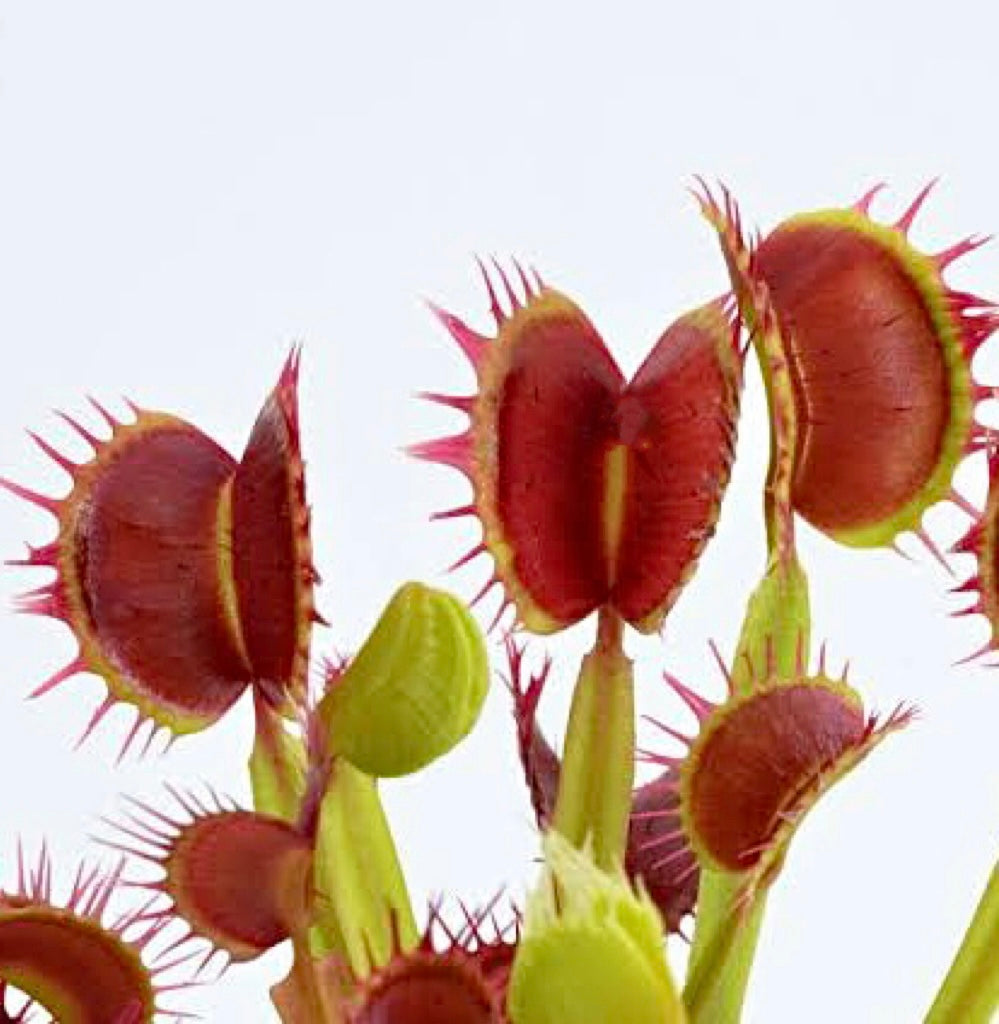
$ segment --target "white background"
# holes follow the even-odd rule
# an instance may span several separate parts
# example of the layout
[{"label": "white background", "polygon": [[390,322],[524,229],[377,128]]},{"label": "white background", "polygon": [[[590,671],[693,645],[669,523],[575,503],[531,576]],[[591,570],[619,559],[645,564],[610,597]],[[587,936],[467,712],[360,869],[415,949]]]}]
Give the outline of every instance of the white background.
[{"label": "white background", "polygon": [[[32,448],[22,429],[33,426],[79,453],[50,409],[86,412],[87,392],[115,404],[121,394],[189,418],[237,454],[292,341],[304,341],[302,414],[323,609],[333,626],[317,636],[317,652],[355,648],[398,581],[419,577],[472,597],[487,568],[481,562],[446,579],[441,570],[475,538],[470,525],[428,524],[426,516],[465,497],[458,475],[406,460],[400,446],[454,428],[454,416],[414,401],[414,391],[469,389],[471,372],[420,303],[426,295],[487,326],[472,253],[518,254],[584,305],[629,373],[668,322],[726,287],[713,240],[686,191],[695,172],[724,179],[742,200],[748,221],[766,228],[793,211],[850,201],[879,179],[893,187],[874,209],[889,217],[932,175],[944,177],[914,236],[932,250],[974,231],[997,231],[995,17],[987,5],[836,4],[492,3],[34,3],[0,7],[0,472],[61,494],[66,480]],[[902,697],[920,704],[924,717],[834,792],[803,827],[772,898],[744,1019],[751,1022],[917,1022],[931,999],[999,849],[999,678],[985,669],[950,667],[986,637],[982,620],[949,620],[948,578],[914,544],[914,564],[892,554],[844,552],[803,527],[801,552],[813,579],[815,626],[872,704],[888,710]],[[250,718],[244,705],[209,733],[179,743],[168,757],[112,764],[131,716],[119,710],[80,752],[71,748],[103,691],[95,678],[79,677],[43,701],[25,702],[26,693],[73,654],[65,627],[9,614],[0,617],[0,879],[12,883],[17,837],[33,848],[47,835],[67,881],[99,814],[115,814],[120,791],[162,800],[161,779],[189,785],[203,778],[244,799]],[[432,770],[384,789],[417,902],[442,891],[476,904],[505,883],[517,897],[531,876],[537,841],[515,763],[507,697],[498,684],[473,739]],[[705,642],[731,647],[747,591],[763,566],[758,498],[766,444],[756,380],[748,388],[738,467],[717,538],[659,640],[635,641],[642,710],[687,722],[657,677],[666,666],[712,696],[721,691]],[[280,952],[172,1002],[216,1020],[272,1021],[266,989],[287,967]],[[560,639],[544,720],[557,735],[590,626]],[[0,502],[0,555],[52,536],[46,516],[6,496]],[[999,294],[999,252],[994,245],[954,269],[959,285]],[[42,574],[8,570],[0,578],[4,606]],[[954,511],[929,517],[937,537],[950,542],[964,523]],[[985,475],[980,464],[962,475],[968,495],[981,502]]]}]

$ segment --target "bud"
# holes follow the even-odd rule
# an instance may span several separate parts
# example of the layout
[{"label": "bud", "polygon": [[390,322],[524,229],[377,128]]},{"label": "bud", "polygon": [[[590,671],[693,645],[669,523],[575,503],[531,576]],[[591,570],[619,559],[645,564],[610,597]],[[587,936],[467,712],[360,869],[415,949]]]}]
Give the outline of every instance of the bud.
[{"label": "bud", "polygon": [[541,883],[528,900],[524,929],[510,978],[508,1009],[513,1024],[564,1024],[569,1021],[626,1021],[630,1024],[682,1024],[686,1017],[663,954],[662,924],[654,905],[641,887],[634,891],[620,870],[605,873],[598,869],[585,851],[580,851],[552,830],[545,838],[546,866]]},{"label": "bud", "polygon": [[331,752],[341,755],[362,771],[375,777],[394,777],[415,772],[453,749],[470,731],[480,714],[488,688],[489,672],[485,643],[479,628],[462,603],[448,593],[411,582],[400,588],[390,601],[363,647],[343,671],[337,673],[319,707],[319,715],[329,733]]}]

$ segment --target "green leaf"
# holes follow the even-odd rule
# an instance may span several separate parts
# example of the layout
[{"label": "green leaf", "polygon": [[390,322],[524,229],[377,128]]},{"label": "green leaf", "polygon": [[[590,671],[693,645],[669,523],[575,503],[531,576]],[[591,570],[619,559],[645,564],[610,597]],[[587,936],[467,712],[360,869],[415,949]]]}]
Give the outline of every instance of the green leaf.
[{"label": "green leaf", "polygon": [[926,1024],[987,1024],[994,1019],[999,1005],[999,864],[994,869],[954,961],[926,1018]]}]

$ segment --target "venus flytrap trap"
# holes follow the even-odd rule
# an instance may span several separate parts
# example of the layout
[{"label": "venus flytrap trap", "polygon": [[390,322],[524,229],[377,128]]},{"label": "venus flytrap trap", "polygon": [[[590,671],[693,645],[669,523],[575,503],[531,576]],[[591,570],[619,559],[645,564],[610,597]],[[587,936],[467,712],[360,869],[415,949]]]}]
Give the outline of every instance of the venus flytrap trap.
[{"label": "venus flytrap trap", "polygon": [[576,850],[555,828],[545,836],[545,873],[527,904],[523,937],[510,980],[509,1010],[514,1020],[529,1024],[555,1024],[570,1020],[627,1020],[633,1024],[683,1024],[687,1017],[662,953],[662,921],[655,906],[641,887],[635,891],[620,868],[610,871],[601,870],[588,849]]},{"label": "venus flytrap trap", "polygon": [[[168,786],[168,800],[132,800],[97,832],[98,841],[155,872],[125,879],[147,899],[114,921],[107,910],[126,868],[82,870],[65,901],[55,900],[47,854],[0,895],[0,1023],[47,1015],[66,1024],[138,1024],[188,1015],[162,1006],[165,992],[205,978],[208,967],[254,960],[289,942],[294,961],[270,999],[284,1024],[732,1024],[739,1021],[770,888],[780,876],[796,829],[823,794],[915,714],[903,705],[879,718],[812,643],[809,584],[794,535],[798,514],[839,544],[892,547],[910,531],[948,565],[921,525],[927,508],[950,499],[974,519],[953,553],[975,555],[978,568],[959,587],[991,624],[990,651],[999,635],[999,444],[975,419],[975,404],[996,394],[971,375],[972,356],[999,324],[996,307],[943,281],[948,266],[981,243],[973,238],[928,257],[907,236],[928,189],[890,226],[869,216],[876,189],[850,208],[798,215],[748,242],[734,201],[703,186],[696,197],[718,236],[732,291],[674,320],[629,382],[583,310],[531,270],[480,265],[495,333],[487,335],[437,307],[431,309],[475,369],[474,394],[424,396],[468,417],[464,432],[412,446],[412,454],[461,470],[471,484],[471,501],[434,517],[476,516],[483,540],[455,564],[490,555],[494,567],[477,599],[503,591],[490,630],[504,640],[516,742],[542,839],[543,867],[521,910],[459,905],[456,927],[435,903],[421,931],[379,792],[379,781],[417,772],[459,745],[478,721],[491,676],[484,633],[457,597],[417,582],[399,587],[354,657],[323,661],[313,650],[316,583],[298,407],[299,351],[292,351],[237,460],[190,423],[133,406],[127,422],[94,403],[103,431],[64,417],[94,453],[79,465],[37,434],[34,440],[72,479],[61,500],[4,480],[0,484],[56,518],[57,536],[16,563],[56,573],[21,600],[21,610],[62,620],[79,641],[79,655],[35,691],[65,690],[76,673],[98,674],[107,688],[85,736],[119,703],[135,709],[120,752],[147,751],[160,731],[171,737],[206,731],[240,699],[253,700],[256,729],[248,763],[252,808]],[[692,576],[717,523],[734,456],[745,357],[754,350],[770,410],[770,463],[764,487],[765,562],[732,656],[713,650],[727,690],[717,705],[666,670],[663,679],[695,716],[693,734],[656,720],[657,750],[636,749],[636,707],[643,703],[626,650],[630,631],[656,633]],[[992,882],[928,1017],[935,1024],[984,1023],[999,1004],[999,933]],[[521,632],[550,635],[595,618],[595,644],[579,666],[563,751],[554,750],[536,717],[553,662],[531,672]],[[989,495],[981,512],[952,486],[961,459],[984,451],[989,459]],[[693,916],[693,943],[682,987],[671,975],[663,941]],[[635,786],[636,756],[657,766],[651,781]]]}]

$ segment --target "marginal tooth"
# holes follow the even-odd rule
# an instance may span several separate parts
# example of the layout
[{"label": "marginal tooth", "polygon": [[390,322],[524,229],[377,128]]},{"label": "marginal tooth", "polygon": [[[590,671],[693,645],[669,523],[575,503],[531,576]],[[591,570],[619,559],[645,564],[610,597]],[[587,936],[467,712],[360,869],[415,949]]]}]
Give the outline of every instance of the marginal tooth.
[{"label": "marginal tooth", "polygon": [[68,414],[57,410],[56,414],[65,422],[85,441],[93,448],[95,452],[100,450],[103,446],[105,442],[100,439],[77,420]]},{"label": "marginal tooth", "polygon": [[474,369],[478,370],[486,354],[489,343],[488,339],[472,329],[459,318],[431,302],[427,301],[428,308],[444,327],[459,346]]},{"label": "marginal tooth", "polygon": [[874,198],[886,188],[886,183],[880,181],[870,189],[854,203],[853,209],[865,215],[869,214],[870,208]]},{"label": "marginal tooth", "polygon": [[467,475],[471,473],[471,437],[469,433],[464,433],[421,442],[410,446],[405,450],[414,457],[447,465]]},{"label": "marginal tooth", "polygon": [[27,432],[29,436],[44,453],[71,476],[75,476],[80,464],[70,459],[59,451],[42,437],[34,431],[28,430]]},{"label": "marginal tooth", "polygon": [[925,185],[916,196],[893,227],[901,233],[907,235],[915,219],[930,193],[937,184],[939,179],[934,178]]},{"label": "marginal tooth", "polygon": [[516,311],[522,307],[522,303],[513,288],[510,280],[507,274],[496,258],[492,256],[491,261],[499,277],[502,284],[512,311]]},{"label": "marginal tooth", "polygon": [[122,425],[120,421],[109,412],[104,406],[91,396],[87,396],[89,402],[95,410],[109,427],[112,433]]},{"label": "marginal tooth", "polygon": [[32,691],[28,697],[32,699],[37,698],[49,692],[71,677],[88,669],[82,657],[78,657],[59,670]]},{"label": "marginal tooth", "polygon": [[471,416],[477,396],[454,396],[431,392],[420,392],[418,397],[426,401],[436,404],[455,409]]},{"label": "marginal tooth", "polygon": [[507,319],[507,315],[499,303],[495,288],[485,265],[481,258],[477,256],[475,258],[484,281],[487,291],[489,299],[489,308],[499,329]]},{"label": "marginal tooth", "polygon": [[50,513],[58,519],[61,501],[46,495],[41,494],[5,478],[0,477],[0,488],[5,489],[10,493]]}]

